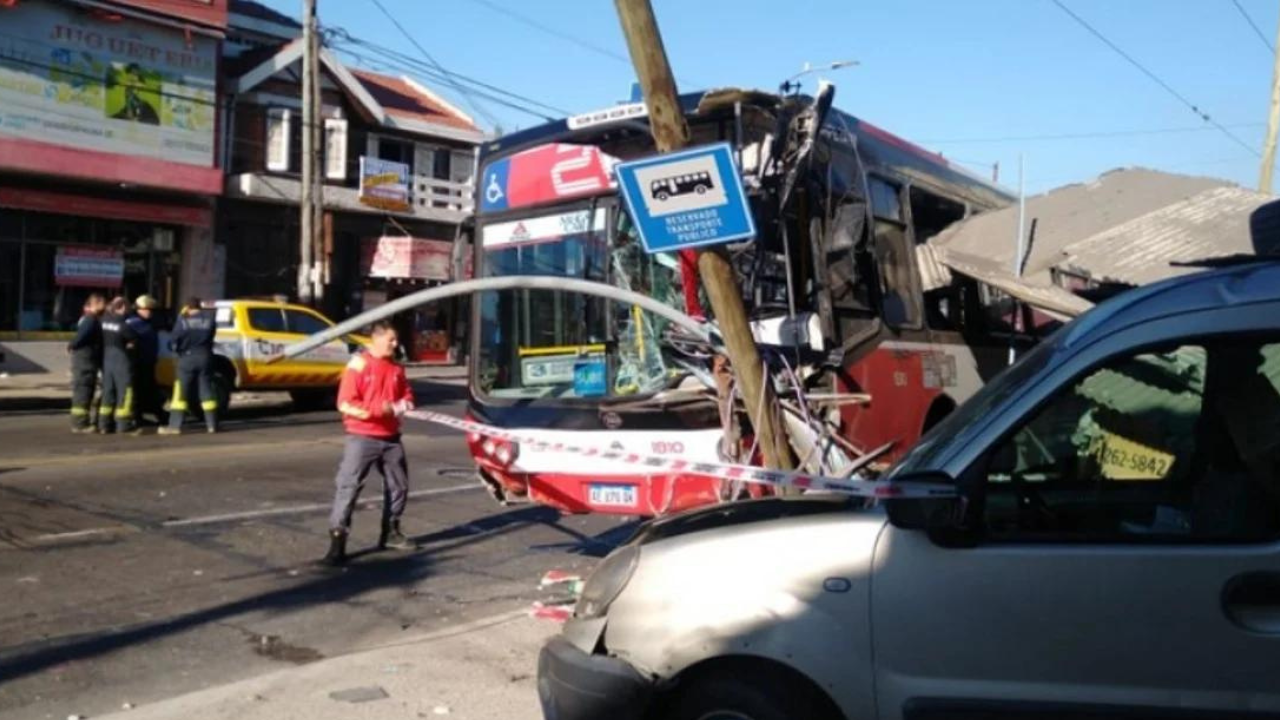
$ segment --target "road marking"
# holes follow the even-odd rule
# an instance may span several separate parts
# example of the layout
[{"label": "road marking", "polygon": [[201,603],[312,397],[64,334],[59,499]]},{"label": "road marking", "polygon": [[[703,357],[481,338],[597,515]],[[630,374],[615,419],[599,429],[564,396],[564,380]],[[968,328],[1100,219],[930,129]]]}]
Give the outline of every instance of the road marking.
[{"label": "road marking", "polygon": [[92,528],[83,530],[40,535],[31,539],[35,542],[53,542],[70,539],[137,530],[129,526],[120,525],[110,527]]},{"label": "road marking", "polygon": [[35,469],[60,465],[111,462],[124,462],[137,463],[143,454],[149,460],[166,455],[177,455],[184,459],[212,455],[248,453],[252,451],[278,453],[282,447],[338,445],[342,441],[340,436],[332,439],[318,440],[302,440],[202,446],[193,447],[185,445],[160,448],[138,448],[131,451],[49,457],[3,459],[0,463],[7,468]]},{"label": "road marking", "polygon": [[[170,528],[222,523],[261,518],[312,512],[331,509],[331,503],[317,503],[287,507],[231,513],[167,521],[161,527]],[[483,486],[477,483],[467,483],[469,484],[412,491],[407,495],[411,498],[482,490]],[[360,503],[360,507],[376,507],[381,505],[381,500]]]},{"label": "road marking", "polygon": [[347,652],[340,653],[330,657],[341,657],[436,641],[496,627],[529,617],[529,610],[521,610],[505,612],[459,624],[452,624],[446,627],[409,638],[395,640],[387,643],[356,647]]}]

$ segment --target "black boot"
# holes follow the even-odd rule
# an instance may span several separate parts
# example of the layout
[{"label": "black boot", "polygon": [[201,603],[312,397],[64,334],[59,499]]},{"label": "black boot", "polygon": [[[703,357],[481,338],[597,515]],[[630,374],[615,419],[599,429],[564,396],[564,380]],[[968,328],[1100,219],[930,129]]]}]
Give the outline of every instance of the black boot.
[{"label": "black boot", "polygon": [[346,549],[347,533],[342,530],[330,530],[330,546],[326,555],[321,559],[320,564],[331,567],[339,567],[345,564],[346,560]]},{"label": "black boot", "polygon": [[388,548],[400,550],[410,550],[415,549],[414,543],[401,532],[399,519],[384,523],[381,534],[379,545],[382,548]]}]

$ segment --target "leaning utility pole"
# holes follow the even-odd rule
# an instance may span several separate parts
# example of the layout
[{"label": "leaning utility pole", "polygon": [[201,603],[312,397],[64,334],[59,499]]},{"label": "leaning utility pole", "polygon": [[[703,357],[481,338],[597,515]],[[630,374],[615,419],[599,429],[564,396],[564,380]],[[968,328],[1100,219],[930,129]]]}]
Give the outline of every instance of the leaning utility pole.
[{"label": "leaning utility pole", "polygon": [[[766,377],[748,320],[735,274],[725,251],[718,248],[699,252],[698,269],[741,391],[741,397],[751,421],[767,467],[774,469],[789,469],[793,466],[791,451],[775,412],[776,402]],[[679,103],[675,82],[652,8],[648,0],[614,0],[648,109],[650,128],[659,154],[679,150],[688,144],[690,137],[689,129]]]},{"label": "leaning utility pole", "polygon": [[300,257],[298,269],[297,288],[299,302],[309,305],[313,304],[315,297],[313,283],[315,235],[315,201],[316,153],[314,127],[317,119],[314,115],[313,95],[318,91],[313,84],[313,67],[318,64],[316,36],[316,0],[304,0],[303,25],[302,120],[300,236],[299,241]]},{"label": "leaning utility pole", "polygon": [[1267,132],[1264,146],[1263,157],[1258,188],[1259,192],[1268,194],[1272,193],[1272,180],[1274,169],[1277,139],[1277,134],[1280,129],[1280,26],[1277,30],[1277,39]]}]

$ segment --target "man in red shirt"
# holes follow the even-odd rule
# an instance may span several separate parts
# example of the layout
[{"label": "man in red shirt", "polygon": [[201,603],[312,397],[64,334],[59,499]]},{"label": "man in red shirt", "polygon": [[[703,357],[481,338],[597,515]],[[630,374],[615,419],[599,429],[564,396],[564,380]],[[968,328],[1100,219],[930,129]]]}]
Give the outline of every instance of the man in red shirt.
[{"label": "man in red shirt", "polygon": [[346,434],[344,452],[336,478],[336,492],[330,519],[330,548],[322,562],[332,566],[342,565],[346,559],[345,549],[353,510],[369,472],[376,467],[382,475],[384,496],[382,526],[379,546],[411,550],[414,546],[400,531],[400,520],[408,496],[408,471],[406,458],[400,435],[400,417],[414,406],[414,399],[403,368],[393,357],[398,341],[395,329],[386,321],[372,325],[370,347],[351,358],[342,377],[338,397],[338,410],[342,415]]}]

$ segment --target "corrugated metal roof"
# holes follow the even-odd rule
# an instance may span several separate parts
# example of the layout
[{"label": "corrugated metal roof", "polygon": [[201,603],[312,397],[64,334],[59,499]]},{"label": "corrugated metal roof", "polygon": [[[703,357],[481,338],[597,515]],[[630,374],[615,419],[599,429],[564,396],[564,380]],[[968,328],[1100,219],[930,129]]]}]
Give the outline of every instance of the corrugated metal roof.
[{"label": "corrugated metal roof", "polygon": [[[1023,281],[1031,285],[1051,285],[1051,269],[1061,269],[1101,281],[1144,284],[1191,271],[1170,266],[1170,262],[1255,252],[1255,238],[1249,227],[1255,211],[1275,198],[1244,189],[1222,180],[1176,175],[1144,169],[1124,169],[1106,173],[1093,182],[1064,187],[1027,199],[1026,220],[1029,235],[1034,222],[1034,232]],[[960,221],[929,242],[948,251],[981,258],[999,267],[1011,267],[1015,251],[1018,213],[1014,206]]]},{"label": "corrugated metal roof", "polygon": [[996,288],[1045,312],[1055,318],[1064,321],[1081,314],[1094,306],[1091,302],[1055,285],[1047,284],[1037,285],[1028,283],[1014,275],[1011,268],[997,264],[989,259],[975,256],[945,248],[934,248],[937,260],[951,270]]},{"label": "corrugated metal roof", "polygon": [[1178,275],[1196,271],[1196,268],[1171,267],[1169,263],[1255,252],[1250,230],[1250,217],[1254,210],[1271,200],[1268,196],[1236,187],[1219,187],[1210,189],[1065,246],[1057,266],[1101,280],[1139,285]]},{"label": "corrugated metal roof", "polygon": [[952,275],[950,269],[939,260],[937,248],[927,243],[916,245],[916,255],[923,291],[926,292],[950,285],[952,281]]},{"label": "corrugated metal roof", "polygon": [[[1060,262],[1065,247],[1214,188],[1230,186],[1228,182],[1214,179],[1176,175],[1138,168],[1111,171],[1088,183],[1070,185],[1028,198],[1026,202],[1026,227],[1029,234],[1035,222],[1034,238],[1025,265],[1024,279],[1031,284],[1050,284],[1050,269]],[[1000,267],[1012,267],[1017,240],[1018,209],[1016,205],[977,215],[952,225],[929,242],[935,245],[990,260]]]}]

